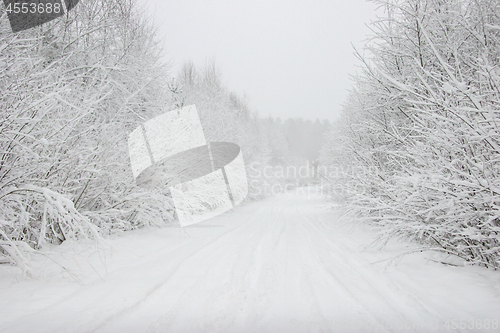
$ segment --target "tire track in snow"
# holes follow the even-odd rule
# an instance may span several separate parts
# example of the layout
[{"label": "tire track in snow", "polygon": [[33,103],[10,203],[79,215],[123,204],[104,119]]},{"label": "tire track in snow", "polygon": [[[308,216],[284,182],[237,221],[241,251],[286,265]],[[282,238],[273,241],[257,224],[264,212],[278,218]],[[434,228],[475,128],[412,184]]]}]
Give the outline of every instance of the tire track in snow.
[{"label": "tire track in snow", "polygon": [[[236,230],[244,227],[251,223],[255,216],[250,216],[245,222],[219,235],[188,253],[188,254],[181,257],[176,263],[165,278],[156,284],[142,297],[130,305],[122,309],[102,320],[91,329],[85,332],[97,332],[113,321],[119,320],[122,317],[140,306],[149,298],[161,289],[165,284],[168,281],[174,276],[185,263],[188,260],[199,253],[206,250],[208,246],[214,246],[218,240],[222,238],[227,234],[234,232]],[[259,211],[264,210],[263,206]],[[188,244],[185,248],[191,247]]]},{"label": "tire track in snow", "polygon": [[[352,297],[377,321],[379,327],[385,327],[388,322],[397,320],[401,323],[413,323],[416,331],[428,332],[428,323],[439,321],[444,322],[445,320],[436,314],[435,309],[429,309],[419,297],[403,288],[374,269],[370,269],[370,263],[354,254],[341,240],[334,236],[332,226],[319,219],[319,214],[305,214],[300,211],[303,207],[297,206],[297,214],[308,223],[303,225],[304,232],[308,232],[309,243],[314,247],[317,256],[324,265],[318,265],[321,267],[349,292]],[[341,265],[341,270],[349,271],[348,277],[358,277],[360,281],[356,284],[365,284],[368,289],[361,293],[360,289],[354,286],[354,280],[346,278],[338,274],[325,263],[330,256]],[[366,303],[366,293],[371,291],[375,293],[376,297],[370,297],[378,300],[376,308]],[[332,251],[328,254],[323,253],[325,246],[312,245],[318,243],[316,238],[314,244],[311,239],[320,236],[322,240]],[[394,315],[394,319],[380,314],[380,307],[384,307],[388,313]],[[343,257],[348,257],[350,262],[345,261]],[[372,309],[377,308],[377,313]]]},{"label": "tire track in snow", "polygon": [[[268,287],[269,280],[265,282],[266,286],[264,290],[255,287],[260,285],[261,279],[268,280],[270,277],[269,273],[275,269],[268,255],[275,250],[283,236],[284,225],[272,222],[281,216],[281,206],[275,206],[269,211],[264,212],[267,218],[263,220],[259,219],[260,223],[255,223],[252,229],[256,230],[247,240],[241,241],[233,248],[226,247],[226,250],[239,253],[233,261],[225,264],[231,268],[230,276],[224,285],[228,288],[220,291],[227,301],[227,306],[240,309],[225,319],[234,323],[234,329],[229,329],[228,332],[235,331],[241,332],[244,327],[254,327],[259,325],[258,308],[261,308],[266,301],[266,295],[272,294],[272,290]],[[156,323],[151,332],[170,330],[176,331],[176,327],[184,325],[176,321],[176,314],[168,313]],[[215,312],[213,318],[206,318],[205,326],[197,328],[202,331],[209,331],[220,332],[221,313]],[[206,290],[200,285],[189,292],[189,294],[198,295]],[[241,239],[244,235],[227,234],[225,238]],[[187,296],[183,303],[178,308],[188,307],[187,302],[191,298]],[[276,280],[276,276],[271,276],[271,281]],[[221,267],[217,267],[212,270],[217,271]],[[252,292],[258,290],[258,295]],[[207,298],[212,298],[208,294]]]},{"label": "tire track in snow", "polygon": [[[373,284],[366,279],[365,272],[361,272],[355,268],[359,264],[355,262],[347,263],[343,257],[346,252],[340,250],[337,243],[326,237],[321,236],[323,244],[318,250],[318,240],[312,241],[310,230],[303,225],[304,231],[308,233],[307,237],[310,245],[314,252],[315,259],[320,263],[314,266],[320,269],[331,277],[334,282],[342,288],[369,317],[365,319],[370,321],[372,326],[384,327],[385,321],[381,314],[375,312],[370,305],[366,304],[366,295],[371,292],[375,292],[379,303],[377,307],[383,306],[392,315],[396,315],[398,319],[407,320],[387,299],[385,295],[375,288]],[[335,251],[324,254],[323,250],[325,250],[325,244]],[[299,214],[305,221],[310,222],[308,217],[302,214]],[[318,233],[313,233],[316,238]],[[366,284],[366,286],[360,286],[360,284]],[[338,273],[343,271],[343,275]],[[360,288],[365,288],[365,290],[360,290]],[[348,259],[352,259],[351,255]],[[311,223],[308,223],[309,228]]]},{"label": "tire track in snow", "polygon": [[[393,280],[384,277],[384,283],[389,286],[397,292],[403,294],[412,300],[412,305],[418,307],[422,314],[422,315],[427,316],[444,321],[445,320],[434,314],[438,312],[434,309],[428,309],[423,302],[418,296],[407,291],[408,289],[396,284]],[[365,281],[373,287],[377,289],[374,285],[372,275],[368,275],[368,270],[374,274],[379,272],[370,268],[372,264],[365,259],[356,255],[352,255],[350,259],[355,260],[355,265],[351,264],[348,266],[365,279]],[[329,234],[333,234],[327,230],[332,228],[324,221],[320,220],[318,214],[312,214],[310,218],[300,214],[309,221],[308,228],[317,230],[316,234],[323,236]],[[324,239],[343,253],[352,252],[342,241],[335,241],[325,236]],[[413,281],[411,276],[407,276],[409,281]],[[365,271],[361,270],[366,267]],[[383,293],[383,291],[379,291],[379,293]],[[313,218],[315,222],[312,221]]]}]

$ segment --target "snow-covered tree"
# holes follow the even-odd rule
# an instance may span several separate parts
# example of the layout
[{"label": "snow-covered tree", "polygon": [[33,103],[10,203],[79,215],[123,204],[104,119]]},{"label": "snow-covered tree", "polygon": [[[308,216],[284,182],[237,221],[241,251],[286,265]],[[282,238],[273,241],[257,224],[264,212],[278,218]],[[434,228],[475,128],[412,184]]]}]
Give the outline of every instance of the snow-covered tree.
[{"label": "snow-covered tree", "polygon": [[38,27],[15,34],[10,31],[5,13],[0,20],[0,147],[0,255],[6,260],[25,266],[29,249],[37,249],[47,242],[58,242],[84,235],[96,237],[96,227],[105,233],[115,229],[130,229],[144,224],[159,223],[169,218],[171,209],[160,196],[142,191],[135,186],[129,164],[126,135],[140,123],[169,107],[170,98],[166,68],[160,62],[160,49],[156,42],[154,30],[137,11],[134,0],[85,0],[65,16]]},{"label": "snow-covered tree", "polygon": [[499,111],[500,97],[499,55],[500,32],[500,4],[496,1],[480,1],[395,0],[377,2],[385,7],[387,16],[373,24],[374,37],[366,48],[370,56],[360,56],[364,63],[364,70],[356,79],[356,84],[345,106],[342,118],[329,135],[329,143],[323,147],[322,160],[332,164],[365,171],[344,174],[337,180],[345,183],[344,189],[352,208],[362,217],[378,223],[387,237],[397,235],[414,238],[436,249],[462,258],[472,263],[495,267],[500,267],[500,115]]},{"label": "snow-covered tree", "polygon": [[205,66],[199,69],[191,62],[186,62],[181,69],[175,81],[170,85],[170,89],[173,94],[175,103],[179,106],[195,104],[198,110],[207,142],[216,142],[221,141],[237,143],[241,148],[246,167],[250,185],[248,197],[253,199],[260,197],[261,190],[255,188],[262,185],[258,173],[253,172],[249,169],[256,165],[264,166],[268,164],[267,158],[269,143],[268,132],[262,127],[261,122],[256,113],[250,110],[247,100],[228,90],[222,83],[222,74],[215,61],[211,59],[206,61]]}]

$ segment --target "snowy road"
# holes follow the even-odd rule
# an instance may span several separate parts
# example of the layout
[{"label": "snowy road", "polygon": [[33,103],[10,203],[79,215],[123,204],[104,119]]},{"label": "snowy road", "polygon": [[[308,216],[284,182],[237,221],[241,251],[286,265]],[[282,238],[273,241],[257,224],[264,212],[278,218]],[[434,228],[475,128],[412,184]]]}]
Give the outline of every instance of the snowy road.
[{"label": "snowy road", "polygon": [[230,212],[184,229],[178,227],[154,228],[131,232],[109,239],[109,248],[100,247],[96,252],[79,245],[77,254],[69,245],[57,247],[49,257],[37,259],[37,263],[52,274],[36,280],[23,277],[10,268],[0,267],[0,332],[309,332],[496,332],[500,318],[500,273],[476,267],[452,267],[426,260],[429,254],[419,253],[405,256],[395,265],[386,261],[416,245],[390,244],[382,250],[367,246],[374,240],[373,232],[340,220],[321,196],[299,192],[245,204]]}]

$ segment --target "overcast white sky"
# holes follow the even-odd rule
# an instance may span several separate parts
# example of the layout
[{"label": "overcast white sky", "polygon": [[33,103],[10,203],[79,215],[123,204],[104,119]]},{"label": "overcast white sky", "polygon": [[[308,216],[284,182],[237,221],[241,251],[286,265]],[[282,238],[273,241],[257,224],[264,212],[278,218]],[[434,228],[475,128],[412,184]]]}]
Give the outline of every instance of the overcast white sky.
[{"label": "overcast white sky", "polygon": [[369,31],[365,25],[375,18],[375,5],[361,0],[208,0],[143,0],[148,8],[148,13],[153,16],[167,52],[167,60],[174,61],[173,74],[175,74],[185,61],[190,60],[201,67],[207,59],[214,57],[222,71],[224,84],[231,90],[241,95],[246,93],[251,107],[264,117],[269,116],[285,118],[292,117],[335,119],[351,85],[349,74],[354,74],[358,63],[353,54],[351,42],[359,48]]}]

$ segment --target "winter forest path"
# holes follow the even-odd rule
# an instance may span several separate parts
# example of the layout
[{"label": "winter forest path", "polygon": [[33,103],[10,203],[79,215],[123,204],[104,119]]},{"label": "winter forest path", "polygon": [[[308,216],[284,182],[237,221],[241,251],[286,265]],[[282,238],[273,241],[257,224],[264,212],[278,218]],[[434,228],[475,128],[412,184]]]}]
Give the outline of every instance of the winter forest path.
[{"label": "winter forest path", "polygon": [[[75,244],[55,248],[49,258],[39,258],[37,264],[46,268],[52,264],[52,275],[34,280],[15,275],[12,271],[0,271],[0,332],[261,332],[437,332],[500,331],[492,325],[500,319],[500,274],[483,268],[446,266],[427,260],[430,254],[418,253],[401,257],[396,263],[389,261],[401,253],[414,249],[416,245],[390,243],[382,250],[370,245],[374,240],[373,230],[342,221],[320,195],[298,191],[239,206],[235,210],[187,228],[172,227],[143,229],[111,238],[107,247],[91,252],[84,246],[76,253]],[[469,328],[445,329],[446,322],[452,320]],[[490,329],[484,329],[489,320]]]}]

